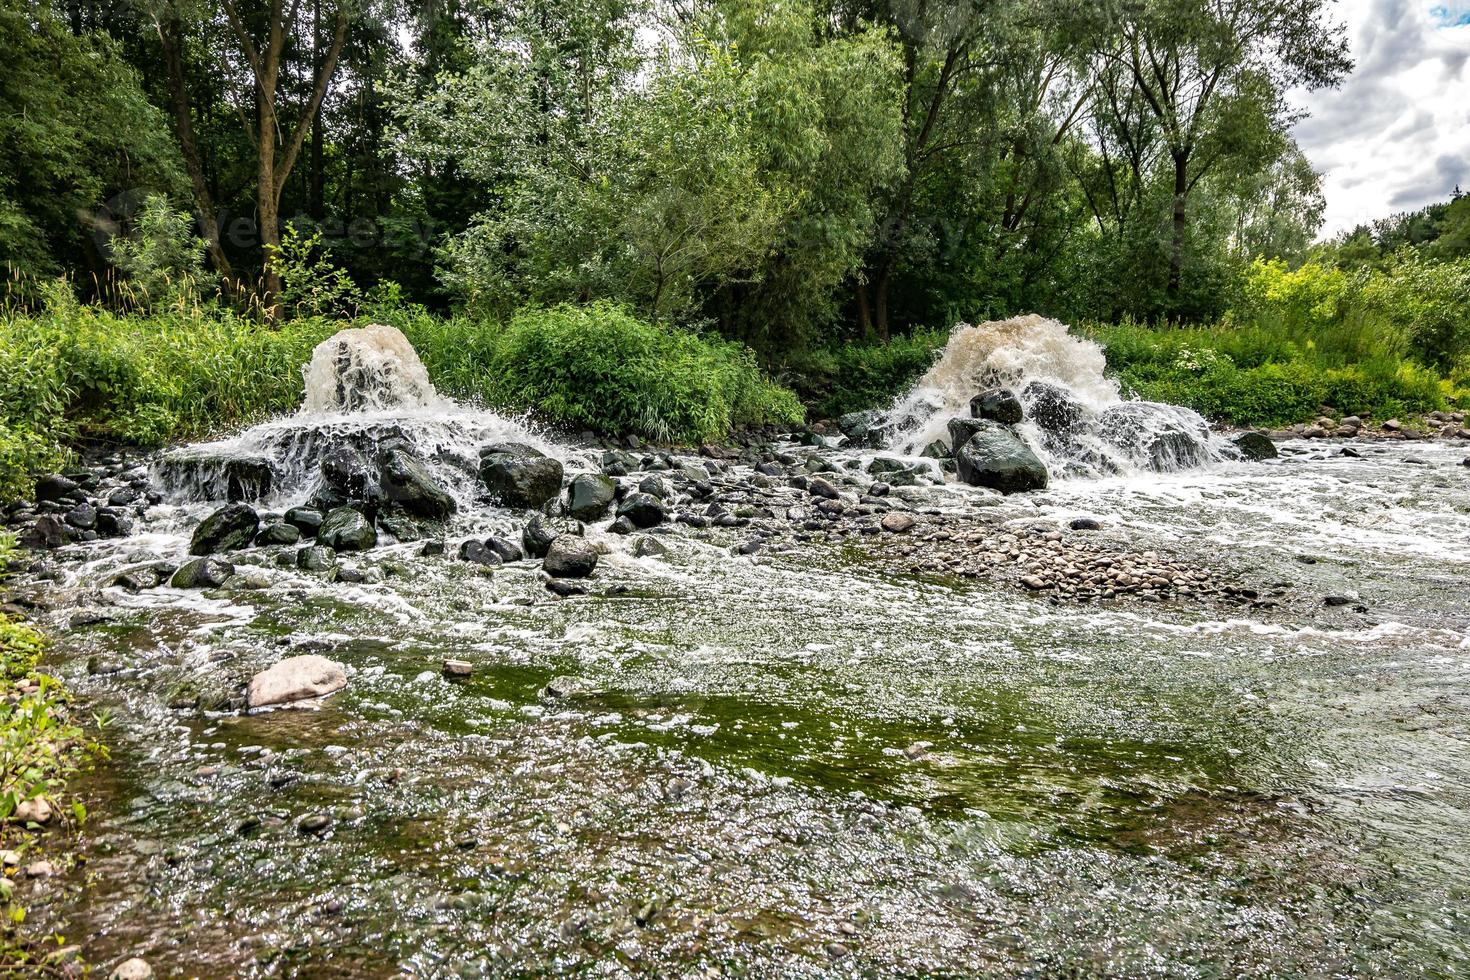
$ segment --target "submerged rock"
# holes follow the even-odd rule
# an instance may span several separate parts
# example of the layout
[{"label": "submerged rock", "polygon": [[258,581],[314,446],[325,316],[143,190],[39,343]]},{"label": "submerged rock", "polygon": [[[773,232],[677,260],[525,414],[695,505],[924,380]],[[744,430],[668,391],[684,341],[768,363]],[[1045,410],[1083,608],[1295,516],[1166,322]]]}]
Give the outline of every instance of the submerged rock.
[{"label": "submerged rock", "polygon": [[200,557],[188,561],[175,572],[170,580],[171,587],[183,589],[202,588],[219,588],[234,574],[234,566],[228,561],[211,557]]},{"label": "submerged rock", "polygon": [[1102,437],[1155,471],[1166,472],[1202,465],[1209,460],[1208,431],[1202,419],[1193,413],[1175,406],[1141,401],[1124,403],[1110,407],[1097,418]]},{"label": "submerged rock", "polygon": [[250,681],[247,692],[247,704],[251,709],[326,696],[346,686],[345,667],[318,654],[307,654],[286,659],[255,675]]},{"label": "submerged rock", "polygon": [[197,526],[191,539],[189,551],[191,555],[206,555],[248,547],[253,541],[259,527],[259,518],[254,509],[247,505],[238,503],[228,505],[212,513]]},{"label": "submerged rock", "polygon": [[1023,388],[1020,398],[1030,417],[1038,426],[1053,433],[1068,434],[1080,425],[1085,415],[1085,410],[1080,402],[1061,386],[1043,381],[1032,381]]},{"label": "submerged rock", "polygon": [[573,518],[584,521],[595,521],[605,516],[615,499],[616,484],[609,478],[600,474],[582,473],[573,478],[569,485],[567,494],[568,500],[567,511]]},{"label": "submerged rock", "polygon": [[1006,494],[1046,488],[1049,476],[1045,465],[1021,439],[999,423],[986,421],[983,428],[972,436],[957,452],[956,459],[960,479],[969,485],[991,488]]},{"label": "submerged rock", "polygon": [[481,478],[495,500],[506,507],[539,508],[559,494],[563,476],[563,468],[561,463],[524,444],[511,443],[487,446],[482,449],[479,470]]},{"label": "submerged rock", "polygon": [[486,546],[483,542],[473,539],[462,542],[458,551],[458,556],[460,560],[475,564],[486,566],[497,566],[502,564],[503,560],[499,554]]},{"label": "submerged rock", "polygon": [[1267,459],[1277,458],[1279,454],[1274,442],[1265,434],[1257,432],[1245,432],[1234,438],[1233,443],[1246,459],[1253,461],[1261,461]]},{"label": "submerged rock", "polygon": [[369,550],[377,545],[377,533],[372,523],[365,515],[350,507],[338,507],[327,513],[318,531],[318,538],[322,544],[339,552]]}]

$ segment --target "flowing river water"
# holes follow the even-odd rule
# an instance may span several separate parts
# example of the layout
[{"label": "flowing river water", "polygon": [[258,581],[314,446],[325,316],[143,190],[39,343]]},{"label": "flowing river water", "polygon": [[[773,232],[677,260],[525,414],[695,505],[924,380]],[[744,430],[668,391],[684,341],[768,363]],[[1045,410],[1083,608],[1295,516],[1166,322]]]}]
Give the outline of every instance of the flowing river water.
[{"label": "flowing river water", "polygon": [[[657,534],[668,553],[637,558],[624,539],[589,529],[607,548],[586,596],[554,597],[528,562],[486,570],[448,556],[421,558],[417,543],[389,544],[354,558],[382,581],[336,582],[261,557],[248,588],[128,592],[107,583],[144,553],[180,556],[207,503],[166,502],[129,538],[63,548],[54,561],[53,668],[89,708],[109,711],[112,758],[81,786],[91,808],[76,866],[31,914],[81,940],[94,963],[142,954],[162,976],[440,977],[529,975],[790,976],[1466,976],[1470,963],[1470,474],[1450,445],[1382,443],[1342,456],[1338,444],[1292,443],[1264,464],[1222,460],[1181,472],[1056,479],[1046,491],[1004,498],[951,483],[894,488],[916,510],[998,525],[1063,528],[1079,514],[1099,519],[1098,539],[1219,565],[1280,604],[1261,610],[1182,600],[1061,602],[999,580],[920,576],[872,559],[864,540],[815,537],[795,549],[739,556],[739,528]],[[309,709],[246,712],[179,709],[215,677],[247,678],[285,655],[322,650],[348,668],[347,688]],[[460,509],[447,536],[519,531],[525,515],[481,504]],[[475,664],[463,681],[440,676],[446,657]],[[571,696],[547,697],[549,681],[576,676]],[[870,452],[815,450],[841,466]]]}]

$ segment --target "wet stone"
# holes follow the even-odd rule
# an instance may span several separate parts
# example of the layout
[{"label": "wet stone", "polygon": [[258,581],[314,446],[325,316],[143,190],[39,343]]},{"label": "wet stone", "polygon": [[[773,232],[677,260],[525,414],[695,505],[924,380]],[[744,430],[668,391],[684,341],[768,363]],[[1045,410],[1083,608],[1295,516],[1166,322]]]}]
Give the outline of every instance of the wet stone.
[{"label": "wet stone", "polygon": [[182,589],[217,588],[225,584],[235,572],[234,564],[227,561],[211,557],[200,557],[188,561],[175,572],[170,580],[171,587]]},{"label": "wet stone", "polygon": [[259,528],[259,519],[255,509],[245,504],[230,504],[211,513],[196,528],[191,539],[189,551],[191,555],[206,555],[248,547],[252,542]]}]

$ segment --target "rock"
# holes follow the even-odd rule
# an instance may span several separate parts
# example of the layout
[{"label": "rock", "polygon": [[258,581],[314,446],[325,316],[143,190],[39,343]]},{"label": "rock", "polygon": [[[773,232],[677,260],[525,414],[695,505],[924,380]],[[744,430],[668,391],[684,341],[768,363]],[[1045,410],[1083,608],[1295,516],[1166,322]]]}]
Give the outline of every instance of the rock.
[{"label": "rock", "polygon": [[329,511],[324,517],[318,532],[320,543],[337,551],[365,551],[377,545],[377,534],[371,521],[363,514],[354,508],[343,506]]},{"label": "rock", "polygon": [[297,830],[304,834],[321,834],[330,828],[333,822],[331,816],[325,813],[311,813],[303,816],[297,822]]},{"label": "rock", "polygon": [[82,503],[68,510],[64,516],[65,523],[80,530],[91,530],[96,528],[98,517],[97,511],[91,504]]},{"label": "rock", "polygon": [[837,500],[841,495],[836,487],[828,481],[820,477],[813,477],[808,481],[807,490],[814,497]]},{"label": "rock", "polygon": [[212,513],[197,526],[191,539],[189,554],[201,556],[248,547],[252,542],[259,528],[259,518],[255,510],[247,504],[237,503],[228,505]]},{"label": "rock", "polygon": [[131,534],[133,528],[132,521],[124,514],[110,508],[99,510],[97,517],[96,528],[100,536],[107,537],[124,537]]},{"label": "rock", "polygon": [[903,512],[895,511],[884,515],[880,523],[883,530],[891,533],[900,534],[909,532],[918,522],[913,515]]},{"label": "rock", "polygon": [[321,572],[330,570],[336,563],[336,552],[334,548],[320,545],[299,548],[296,555],[296,562],[297,568],[304,571]]},{"label": "rock", "polygon": [[573,580],[558,578],[548,578],[545,582],[546,589],[556,595],[563,598],[587,594],[587,588]]},{"label": "rock", "polygon": [[959,450],[956,456],[959,476],[966,484],[994,489],[1006,494],[1046,488],[1049,476],[1045,465],[1021,439],[999,423],[982,420],[985,428],[973,435]]},{"label": "rock", "polygon": [[521,546],[506,538],[492,536],[484,540],[485,547],[499,556],[503,562],[508,563],[520,561],[525,558],[525,553]]},{"label": "rock", "polygon": [[1020,580],[1025,587],[1034,591],[1046,589],[1050,584],[1044,579],[1035,575],[1025,575]]},{"label": "rock", "polygon": [[211,557],[200,557],[188,561],[177,570],[170,579],[170,587],[182,589],[203,588],[219,588],[234,574],[234,566],[228,561]]},{"label": "rock", "polygon": [[285,659],[251,678],[247,692],[247,705],[252,708],[283,704],[310,698],[323,697],[343,688],[346,684],[345,667],[318,654],[306,654]]},{"label": "rock", "polygon": [[37,482],[35,490],[35,498],[37,502],[49,501],[54,502],[59,502],[69,498],[78,493],[80,489],[78,482],[60,474],[51,474],[40,478]]},{"label": "rock", "polygon": [[1357,601],[1350,597],[1341,595],[1329,595],[1324,597],[1323,602],[1325,606],[1332,607],[1350,605]]},{"label": "rock", "polygon": [[1386,431],[1391,432],[1396,432],[1401,431],[1403,427],[1399,419],[1394,418],[1383,421],[1381,428]]},{"label": "rock", "polygon": [[590,473],[582,473],[573,478],[567,490],[568,502],[567,513],[573,518],[583,521],[595,521],[605,516],[615,499],[616,485],[611,479],[600,474]]},{"label": "rock", "polygon": [[323,517],[321,511],[308,507],[299,506],[288,509],[284,516],[284,521],[296,527],[302,537],[313,537],[318,533]]},{"label": "rock", "polygon": [[135,957],[119,963],[109,975],[109,980],[152,980],[155,975],[150,965],[143,959]]},{"label": "rock", "polygon": [[493,498],[505,507],[538,508],[559,495],[563,476],[563,464],[524,444],[499,444],[482,448],[479,470],[481,478]]},{"label": "rock", "polygon": [[472,675],[474,668],[472,662],[453,659],[445,659],[442,664],[442,674],[447,677],[467,677]]},{"label": "rock", "polygon": [[988,420],[977,418],[956,417],[950,420],[947,424],[951,447],[956,451],[970,440],[976,433],[984,430],[987,425],[996,424]]},{"label": "rock", "polygon": [[576,697],[594,692],[594,687],[591,682],[584,678],[568,675],[558,675],[550,680],[541,690],[541,696],[546,699],[563,699]]},{"label": "rock", "polygon": [[1072,519],[1069,523],[1070,530],[1099,530],[1103,528],[1101,522],[1094,518],[1087,517],[1080,517]]},{"label": "rock", "polygon": [[438,485],[420,460],[405,449],[394,447],[386,450],[381,456],[379,482],[385,503],[411,516],[436,521],[443,521],[456,511],[457,505],[453,497]]},{"label": "rock", "polygon": [[1023,421],[1024,416],[1023,405],[1012,390],[1005,388],[993,388],[975,396],[969,404],[972,418],[989,420],[1008,425],[1015,425]]},{"label": "rock", "polygon": [[636,528],[645,529],[658,525],[666,519],[667,513],[663,504],[659,499],[648,493],[638,492],[627,496],[618,507],[617,513],[618,517],[627,517]]},{"label": "rock", "polygon": [[579,521],[563,518],[554,518],[539,514],[531,518],[523,530],[522,543],[526,554],[535,558],[544,558],[551,544],[556,537],[565,534],[584,535],[584,527]]},{"label": "rock", "polygon": [[113,578],[113,584],[119,586],[132,593],[154,588],[161,584],[167,576],[167,572],[162,568],[156,565],[151,565],[125,571]]},{"label": "rock", "polygon": [[1068,434],[1081,423],[1085,414],[1084,408],[1065,388],[1047,382],[1031,381],[1021,390],[1020,398],[1032,421],[1041,428],[1057,434]]},{"label": "rock", "polygon": [[837,427],[850,441],[853,446],[873,446],[881,442],[881,434],[876,427],[881,415],[874,409],[844,414],[837,421]]},{"label": "rock", "polygon": [[72,533],[62,521],[54,515],[46,514],[36,518],[19,537],[20,543],[26,547],[34,549],[54,549],[62,547],[72,539]]},{"label": "rock", "polygon": [[427,557],[431,557],[442,556],[445,552],[445,542],[440,539],[434,539],[423,542],[418,552],[420,556]]},{"label": "rock", "polygon": [[463,542],[458,550],[458,556],[461,560],[476,564],[487,566],[497,566],[503,563],[502,557],[479,540],[470,539]]},{"label": "rock", "polygon": [[293,524],[281,522],[268,525],[257,534],[255,541],[256,545],[290,545],[295,544],[299,541],[301,534],[300,529]]},{"label": "rock", "polygon": [[1233,443],[1246,459],[1252,461],[1261,461],[1267,459],[1277,458],[1279,454],[1274,442],[1265,434],[1257,432],[1245,432],[1234,438]]},{"label": "rock", "polygon": [[644,535],[637,538],[634,543],[633,554],[637,557],[656,557],[666,555],[668,550],[664,544],[651,536]]},{"label": "rock", "polygon": [[38,796],[30,799],[21,800],[15,807],[10,819],[14,822],[23,824],[32,823],[43,825],[50,823],[55,815],[55,811],[49,800],[43,796]]},{"label": "rock", "polygon": [[598,562],[598,553],[594,546],[583,538],[571,535],[561,535],[551,543],[543,561],[543,569],[550,575],[556,578],[584,578],[592,574]]},{"label": "rock", "polygon": [[317,509],[328,510],[352,505],[371,511],[382,501],[382,490],[376,469],[362,451],[351,445],[338,445],[328,450],[321,462],[322,485],[311,500]]}]

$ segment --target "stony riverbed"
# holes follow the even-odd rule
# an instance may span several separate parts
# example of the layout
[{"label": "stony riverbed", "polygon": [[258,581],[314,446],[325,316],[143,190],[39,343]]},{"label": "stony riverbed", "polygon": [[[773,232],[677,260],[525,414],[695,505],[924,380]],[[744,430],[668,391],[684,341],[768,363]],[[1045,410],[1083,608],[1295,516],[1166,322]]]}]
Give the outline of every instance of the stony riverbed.
[{"label": "stony riverbed", "polygon": [[[702,975],[1454,975],[1469,969],[1469,814],[1470,474],[1453,445],[1288,442],[1280,459],[1175,473],[1060,482],[1013,498],[942,482],[917,459],[909,476],[870,473],[872,455],[783,443],[728,459],[589,449],[580,457],[659,501],[667,519],[623,535],[588,527],[598,564],[589,578],[548,580],[536,559],[485,563],[461,557],[462,541],[521,540],[526,511],[462,507],[441,535],[341,554],[330,571],[297,567],[297,545],[263,544],[226,555],[237,572],[217,588],[130,587],[118,577],[145,564],[182,565],[197,521],[218,504],[148,503],[153,475],[126,458],[105,466],[99,489],[141,479],[127,537],[100,537],[45,553],[11,595],[55,633],[54,667],[90,709],[110,711],[113,762],[80,787],[92,810],[74,866],[22,884],[36,924],[81,937],[93,963],[141,955],[163,976],[479,976],[538,973]],[[244,682],[283,657],[313,654],[343,665],[346,687],[307,708],[245,712]]]}]

